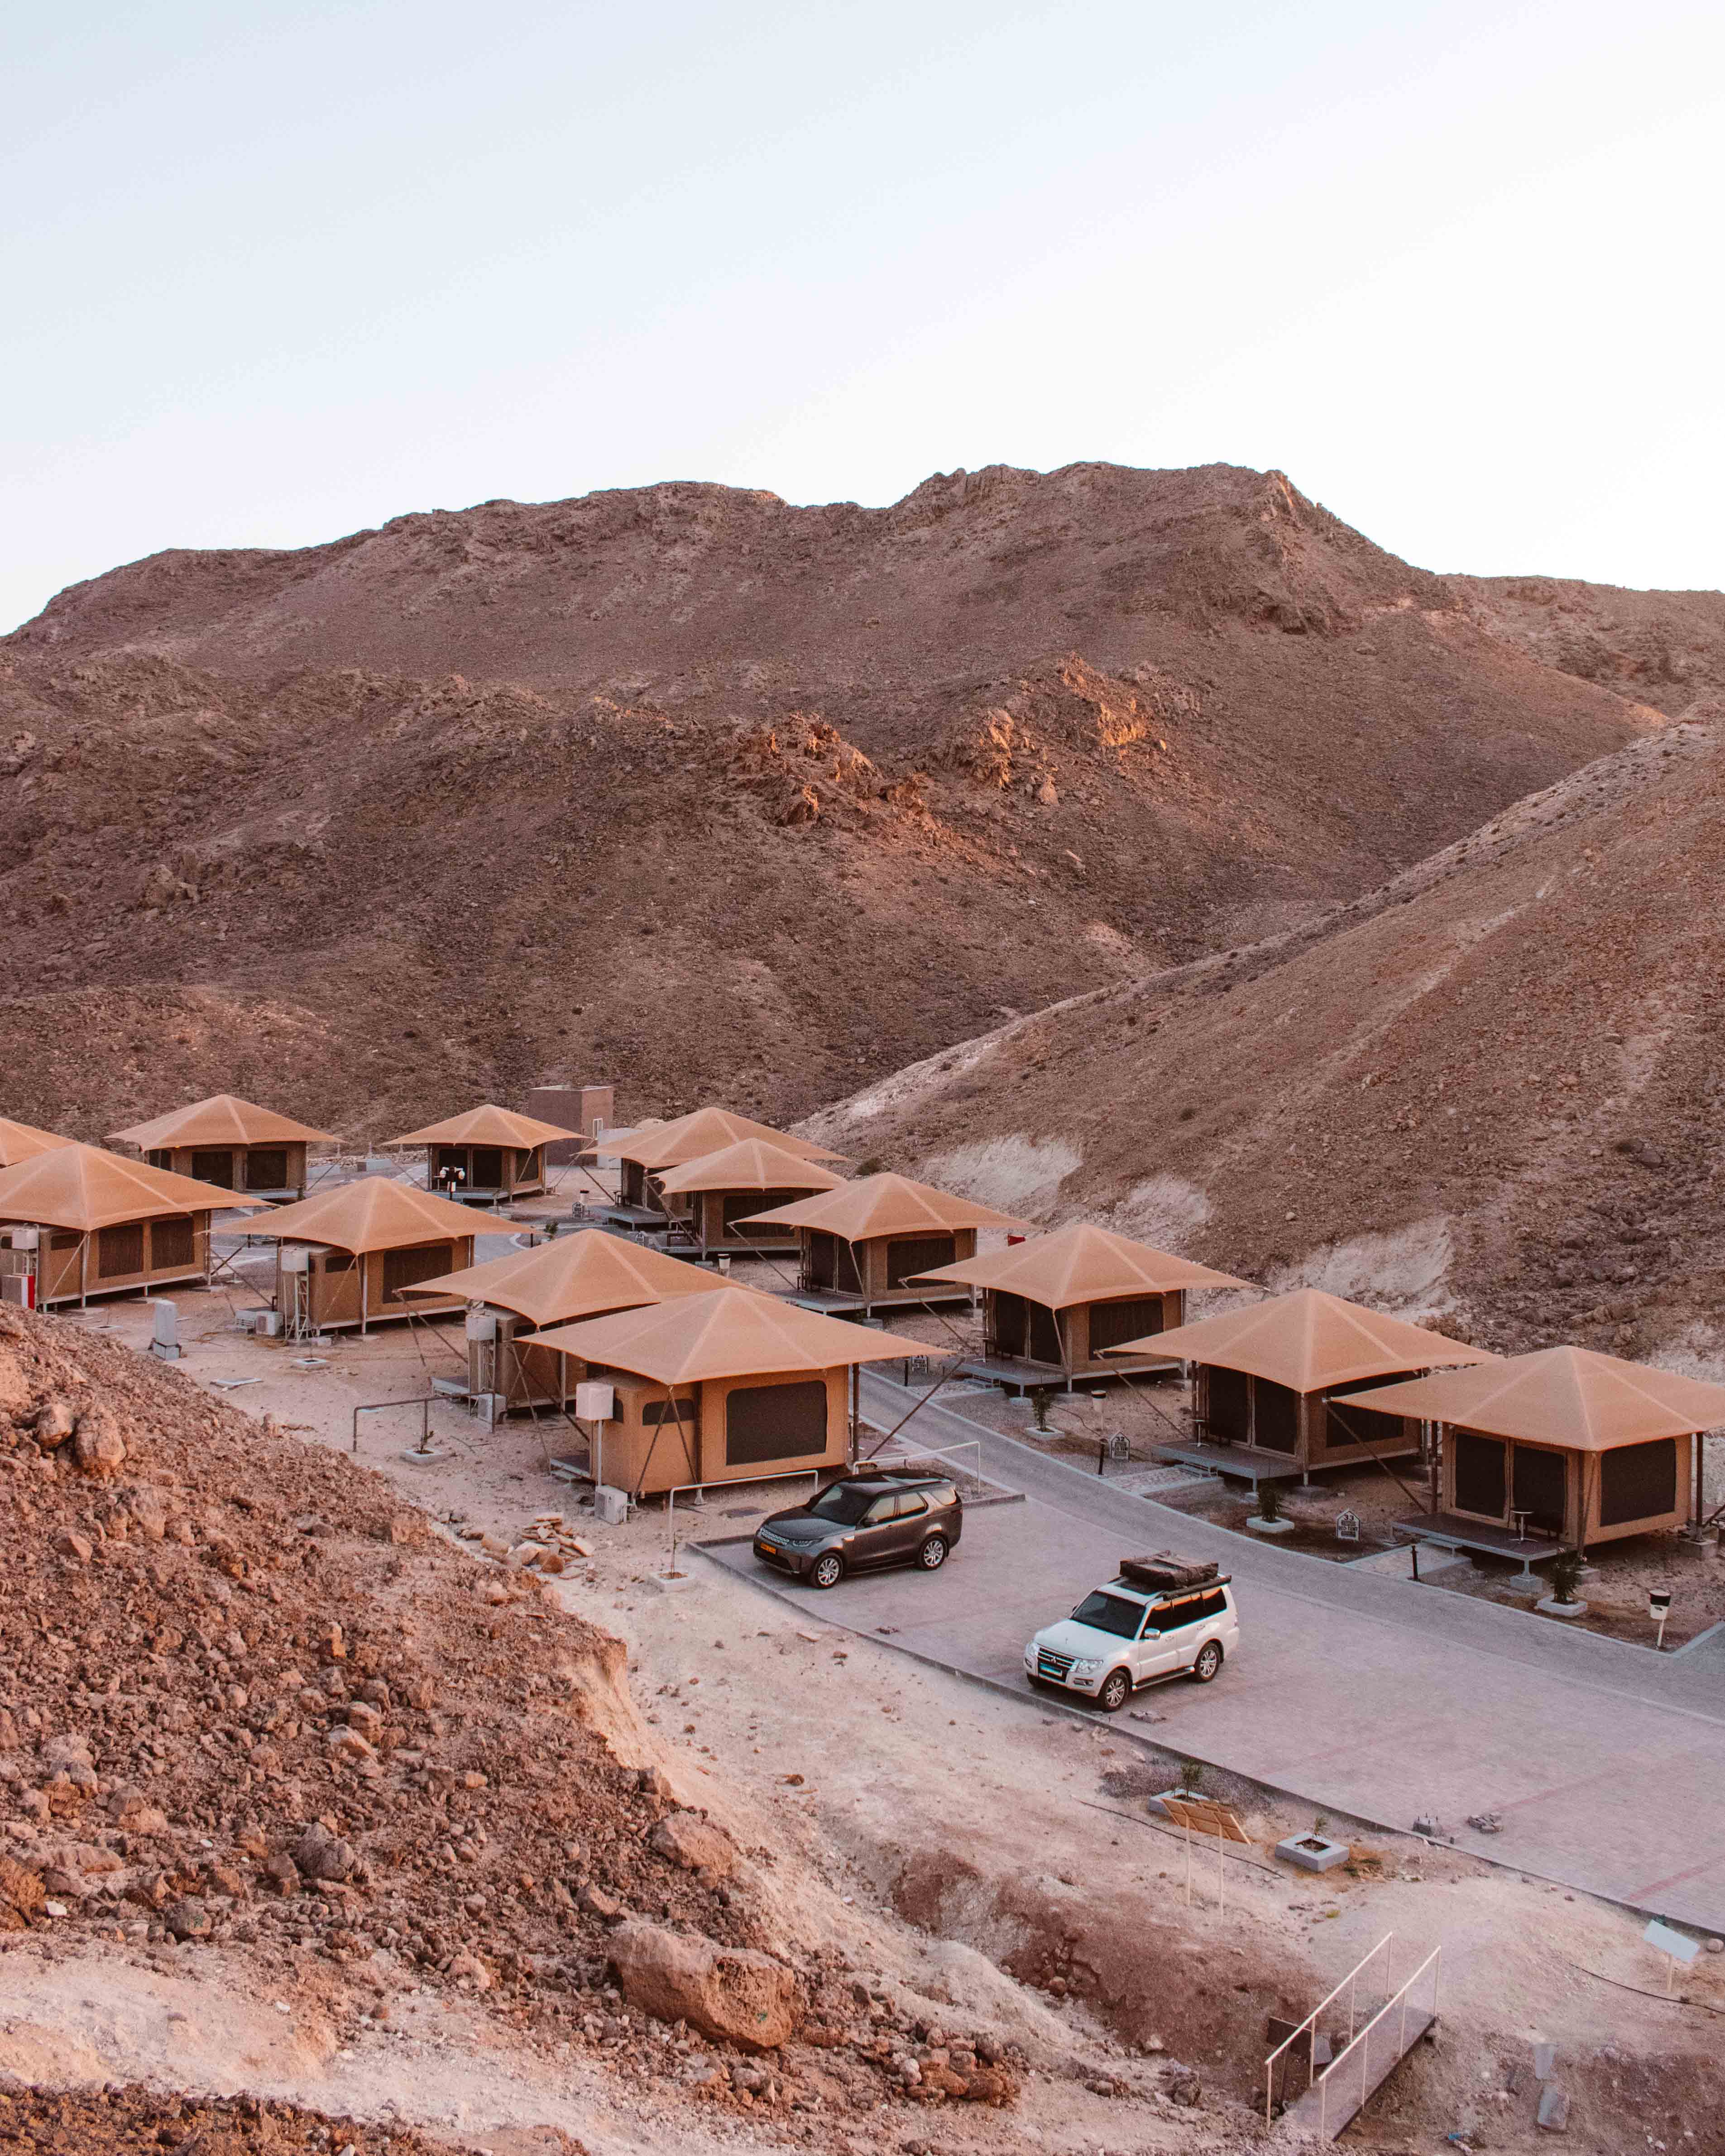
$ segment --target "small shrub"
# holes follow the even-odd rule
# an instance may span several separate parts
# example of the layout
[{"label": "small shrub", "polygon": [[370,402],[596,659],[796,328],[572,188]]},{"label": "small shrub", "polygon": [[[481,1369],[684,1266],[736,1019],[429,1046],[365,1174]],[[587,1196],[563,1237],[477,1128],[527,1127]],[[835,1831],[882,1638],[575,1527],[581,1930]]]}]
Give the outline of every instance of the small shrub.
[{"label": "small shrub", "polygon": [[1199,1790],[1204,1770],[1200,1763],[1194,1759],[1189,1758],[1183,1761],[1180,1765],[1178,1786],[1182,1794],[1189,1796],[1195,1795]]},{"label": "small shrub", "polygon": [[1265,1481],[1259,1483],[1257,1495],[1257,1517],[1266,1522],[1276,1522],[1282,1517],[1283,1507],[1280,1484],[1273,1481]]},{"label": "small shrub", "polygon": [[1034,1428],[1040,1431],[1045,1432],[1050,1430],[1050,1412],[1055,1389],[1047,1386],[1039,1386],[1030,1389],[1030,1396]]},{"label": "small shrub", "polygon": [[1548,1584],[1551,1598],[1559,1603],[1572,1604],[1577,1600],[1584,1561],[1576,1551],[1566,1549],[1559,1553],[1548,1568]]}]

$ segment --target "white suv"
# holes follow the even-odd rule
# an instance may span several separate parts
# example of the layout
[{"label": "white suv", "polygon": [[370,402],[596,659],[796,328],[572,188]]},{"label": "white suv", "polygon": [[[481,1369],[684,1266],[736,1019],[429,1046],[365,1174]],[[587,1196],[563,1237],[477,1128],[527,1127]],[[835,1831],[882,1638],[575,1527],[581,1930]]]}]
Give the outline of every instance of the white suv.
[{"label": "white suv", "polygon": [[1216,1565],[1163,1558],[1124,1560],[1118,1577],[1087,1594],[1068,1619],[1040,1630],[1024,1647],[1024,1666],[1029,1682],[1085,1695],[1107,1712],[1117,1712],[1139,1686],[1183,1673],[1204,1684],[1214,1680],[1240,1640],[1238,1617],[1227,1576],[1219,1576]]}]

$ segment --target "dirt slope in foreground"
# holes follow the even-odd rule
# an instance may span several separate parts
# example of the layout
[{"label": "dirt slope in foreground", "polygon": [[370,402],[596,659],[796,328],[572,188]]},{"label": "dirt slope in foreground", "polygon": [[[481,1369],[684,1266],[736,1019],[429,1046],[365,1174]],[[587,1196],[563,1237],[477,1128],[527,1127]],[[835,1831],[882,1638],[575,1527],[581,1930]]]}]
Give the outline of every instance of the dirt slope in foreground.
[{"label": "dirt slope in foreground", "polygon": [[1527,656],[1484,629],[1450,586],[1385,554],[1272,473],[1083,467],[938,477],[890,509],[803,508],[731,489],[684,485],[413,518],[296,554],[165,554],[75,588],[0,645],[0,900],[18,953],[0,1007],[7,1113],[89,1137],[209,1090],[254,1091],[355,1140],[388,1135],[479,1096],[511,1097],[550,1072],[620,1082],[629,1116],[718,1096],[773,1119],[801,1112],[1014,1014],[1293,925],[1423,857],[1517,797],[1661,722],[1656,711]]},{"label": "dirt slope in foreground", "polygon": [[1458,1316],[1480,1338],[1504,1346],[1573,1337],[1622,1351],[1711,1352],[1725,1263],[1725,1195],[1719,1149],[1725,901],[1725,750],[1719,727],[1692,724],[1602,760],[1303,935],[1263,944],[1044,1013],[931,1060],[813,1122],[839,1144],[913,1157],[930,1175],[1053,1220],[1086,1213],[1274,1283],[1298,1279]]}]

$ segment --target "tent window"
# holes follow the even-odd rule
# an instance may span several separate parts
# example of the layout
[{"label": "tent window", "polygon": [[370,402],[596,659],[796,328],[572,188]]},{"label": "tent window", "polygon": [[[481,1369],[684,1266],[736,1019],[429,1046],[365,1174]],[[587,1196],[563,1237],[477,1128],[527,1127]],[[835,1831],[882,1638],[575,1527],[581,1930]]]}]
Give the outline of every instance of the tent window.
[{"label": "tent window", "polygon": [[1405,1419],[1401,1416],[1364,1408],[1350,1400],[1329,1404],[1327,1414],[1327,1445],[1331,1449],[1358,1445],[1377,1448],[1408,1442]]},{"label": "tent window", "polygon": [[1163,1296],[1159,1294],[1128,1301],[1094,1304],[1090,1308],[1090,1353],[1093,1358],[1106,1349],[1164,1330]]},{"label": "tent window", "polygon": [[853,1245],[824,1231],[814,1231],[809,1235],[808,1270],[810,1284],[841,1292],[862,1293],[862,1284]]},{"label": "tent window", "polygon": [[76,1231],[56,1232],[51,1237],[50,1248],[54,1250],[65,1250],[77,1248],[83,1237]]},{"label": "tent window", "polygon": [[141,1273],[144,1269],[144,1233],[142,1223],[127,1223],[100,1229],[98,1239],[98,1276],[102,1278],[111,1278]]},{"label": "tent window", "polygon": [[1565,1532],[1568,1455],[1563,1452],[1517,1445],[1512,1464],[1513,1510],[1527,1512],[1532,1532],[1559,1537]]},{"label": "tent window", "polygon": [[157,1219],[151,1224],[151,1269],[157,1270],[193,1266],[196,1260],[194,1224],[191,1217],[182,1216]]},{"label": "tent window", "polygon": [[1213,1366],[1205,1370],[1205,1410],[1208,1434],[1221,1441],[1246,1443],[1249,1437],[1249,1378],[1242,1373]]},{"label": "tent window", "polygon": [[[721,1217],[723,1229],[728,1235],[753,1215],[792,1202],[794,1194],[786,1191],[725,1194],[722,1198]],[[750,1229],[745,1232],[774,1236],[783,1232],[774,1226],[759,1230]]]},{"label": "tent window", "polygon": [[191,1173],[193,1178],[229,1190],[235,1188],[234,1153],[231,1149],[193,1150],[191,1161]]},{"label": "tent window", "polygon": [[1615,1450],[1601,1456],[1599,1517],[1601,1527],[1661,1517],[1677,1508],[1677,1440],[1667,1438]]},{"label": "tent window", "polygon": [[1503,1441],[1466,1430],[1455,1430],[1452,1435],[1455,1458],[1455,1503],[1459,1511],[1501,1520],[1505,1517],[1507,1490],[1505,1447]]},{"label": "tent window", "polygon": [[288,1157],[285,1148],[253,1148],[249,1151],[246,1159],[245,1187],[249,1192],[283,1188],[288,1186]]},{"label": "tent window", "polygon": [[331,1249],[325,1253],[321,1262],[321,1269],[326,1274],[344,1273],[353,1270],[357,1262],[354,1254]]},{"label": "tent window", "polygon": [[951,1234],[922,1237],[889,1240],[887,1246],[887,1284],[890,1290],[904,1286],[916,1276],[956,1261],[956,1240]]},{"label": "tent window", "polygon": [[503,1148],[493,1147],[480,1147],[470,1149],[470,1188],[495,1189],[505,1187],[504,1152]]},{"label": "tent window", "polygon": [[1262,1378],[1254,1378],[1255,1391],[1254,1444],[1260,1448],[1291,1455],[1299,1450],[1299,1395],[1291,1389]]},{"label": "tent window", "polygon": [[1007,1291],[997,1291],[990,1297],[993,1314],[993,1335],[994,1352],[1001,1355],[1016,1358],[1024,1353],[1027,1308],[1023,1298]]},{"label": "tent window", "polygon": [[790,1384],[740,1389],[732,1391],[726,1399],[726,1465],[742,1466],[824,1454],[828,1443],[828,1390],[824,1381],[818,1379]]},{"label": "tent window", "polygon": [[383,1298],[386,1301],[400,1295],[401,1290],[453,1270],[453,1246],[448,1240],[439,1243],[388,1250],[384,1253]]},{"label": "tent window", "polygon": [[645,1171],[641,1163],[625,1159],[621,1165],[619,1201],[627,1205],[640,1207],[645,1204]]},{"label": "tent window", "polygon": [[145,1155],[146,1164],[160,1169],[172,1171],[172,1154],[169,1149],[149,1149]]},{"label": "tent window", "polygon": [[664,1425],[680,1426],[685,1431],[695,1431],[698,1424],[698,1401],[691,1398],[675,1399],[670,1401],[649,1399],[642,1403],[640,1418],[642,1424],[648,1426]]}]

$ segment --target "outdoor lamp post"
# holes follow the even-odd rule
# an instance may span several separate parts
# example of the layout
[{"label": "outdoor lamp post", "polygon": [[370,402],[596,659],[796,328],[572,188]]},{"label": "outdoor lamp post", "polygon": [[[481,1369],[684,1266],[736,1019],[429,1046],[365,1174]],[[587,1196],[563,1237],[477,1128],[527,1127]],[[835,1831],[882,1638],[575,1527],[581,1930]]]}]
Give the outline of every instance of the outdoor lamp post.
[{"label": "outdoor lamp post", "polygon": [[1657,1626],[1656,1652],[1662,1647],[1663,1633],[1668,1616],[1672,1599],[1671,1591],[1655,1589],[1649,1591],[1649,1617]]}]

